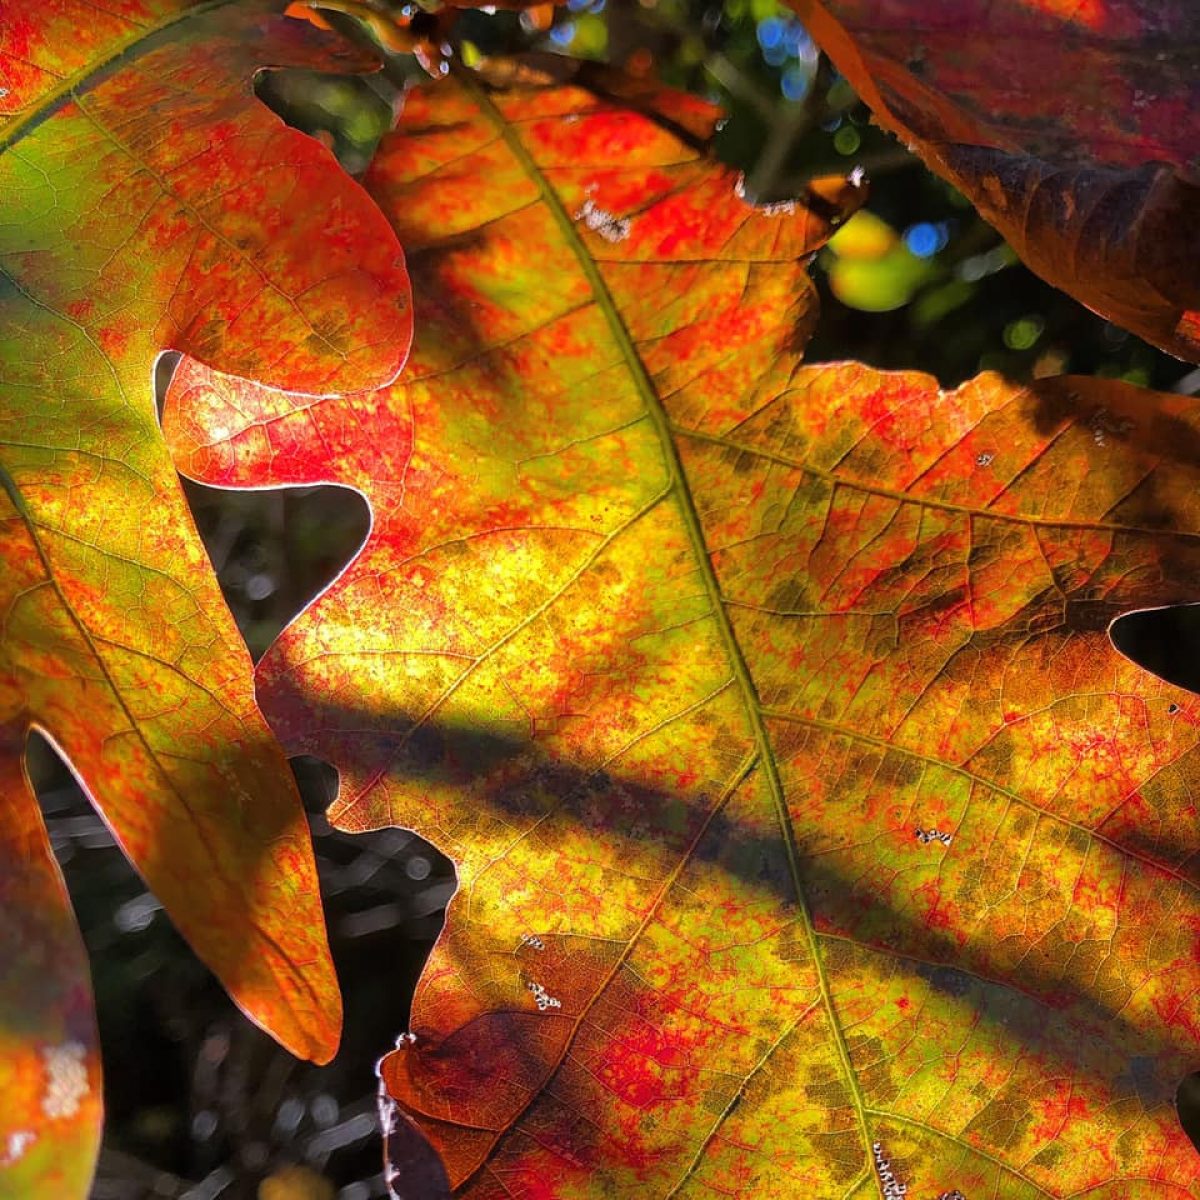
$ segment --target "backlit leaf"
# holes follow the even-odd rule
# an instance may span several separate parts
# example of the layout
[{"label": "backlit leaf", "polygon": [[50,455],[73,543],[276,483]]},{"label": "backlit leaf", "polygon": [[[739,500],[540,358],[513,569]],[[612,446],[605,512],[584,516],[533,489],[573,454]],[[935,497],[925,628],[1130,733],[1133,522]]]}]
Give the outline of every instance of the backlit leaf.
[{"label": "backlit leaf", "polygon": [[913,146],[929,165],[964,192],[1034,270],[1096,311],[1181,358],[1200,359],[1200,285],[1193,267],[1200,248],[1200,182],[1196,174],[1200,129],[1200,10],[1187,0],[1071,0],[958,0],[935,4],[913,0],[789,0],[802,19],[883,124]]},{"label": "backlit leaf", "polygon": [[[362,67],[359,56],[328,51],[313,32],[259,4],[5,3],[0,17],[0,480],[0,716],[4,925],[0,948],[0,1193],[68,1197],[85,1194],[98,1131],[98,1069],[85,965],[61,881],[20,765],[28,729],[42,728],[70,760],[123,848],[196,949],[247,1013],[297,1053],[326,1060],[338,1043],[340,1003],[327,950],[307,826],[285,761],[254,703],[250,663],[193,526],[157,424],[153,380],[157,353],[174,348],[272,385],[309,389],[376,386],[392,379],[406,354],[410,325],[407,280],[397,240],[370,201],[319,145],[285,126],[253,97],[252,76],[261,66]],[[71,1104],[46,1105],[60,1059],[78,1086]]]},{"label": "backlit leaf", "polygon": [[417,992],[408,1036],[382,1066],[389,1092],[439,1151],[453,1187],[471,1197],[871,1197],[890,1176],[919,1197],[1200,1197],[1200,1164],[1171,1106],[1176,1082],[1196,1064],[1200,1016],[1195,785],[1200,704],[1117,655],[1105,630],[1120,611],[1194,597],[1200,589],[1200,413],[1195,402],[1095,380],[1055,379],[1021,389],[989,374],[942,395],[930,377],[797,362],[814,301],[800,259],[827,231],[805,210],[753,212],[676,138],[571,89],[455,84],[415,94],[367,179],[409,250],[420,319],[409,370],[391,390],[317,402],[251,388],[192,365],[177,378],[167,433],[187,471],[220,485],[338,480],[367,494],[375,520],[363,554],[262,660],[259,697],[290,749],[325,756],[342,772],[332,819],[347,830],[399,823],[432,839],[458,863],[460,888]]}]

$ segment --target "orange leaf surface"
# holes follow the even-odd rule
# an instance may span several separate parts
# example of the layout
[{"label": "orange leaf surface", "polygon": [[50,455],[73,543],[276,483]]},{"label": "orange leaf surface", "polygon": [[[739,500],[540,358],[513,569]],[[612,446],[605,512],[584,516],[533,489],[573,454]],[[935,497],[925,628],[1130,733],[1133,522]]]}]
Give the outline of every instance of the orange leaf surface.
[{"label": "orange leaf surface", "polygon": [[[6,109],[0,131],[0,485],[0,894],[7,917],[0,938],[0,1193],[65,1197],[86,1194],[98,1133],[99,1079],[86,966],[65,893],[20,764],[28,729],[43,729],[69,759],[122,846],[188,939],[246,1012],[296,1053],[327,1060],[338,1042],[341,1006],[327,948],[307,827],[285,760],[255,705],[250,662],[196,534],[158,427],[153,384],[155,356],[170,347],[269,384],[307,389],[376,386],[395,377],[411,332],[407,278],[396,238],[373,204],[316,143],[287,128],[253,97],[252,76],[262,65],[362,66],[361,57],[328,50],[314,33],[258,4],[118,3],[8,4],[0,14],[0,80]],[[55,1099],[59,1076],[68,1079],[67,1100]]]},{"label": "orange leaf surface", "polygon": [[[418,989],[407,1036],[381,1067],[389,1093],[439,1152],[453,1187],[469,1197],[870,1197],[891,1178],[917,1196],[1200,1197],[1200,1162],[1174,1117],[1173,1089],[1199,1055],[1196,769],[1200,704],[1116,655],[1105,629],[1118,612],[1194,597],[1200,589],[1200,414],[1196,402],[1102,381],[1058,379],[1023,389],[987,375],[943,395],[928,376],[797,362],[815,302],[800,260],[828,230],[810,212],[747,209],[730,179],[661,128],[573,89],[531,86],[493,92],[463,81],[414,95],[367,179],[410,252],[420,320],[409,369],[392,389],[340,399],[296,400],[186,365],[167,405],[168,436],[187,472],[217,484],[345,482],[369,497],[375,521],[363,553],[260,663],[259,697],[288,748],[328,757],[342,774],[331,818],[347,830],[401,824],[431,838],[458,863],[460,887]],[[695,129],[699,110],[679,99],[675,120]]]},{"label": "orange leaf surface", "polygon": [[915,149],[938,172],[962,190],[1036,272],[1098,312],[1177,356],[1200,361],[1200,287],[1193,265],[1200,253],[1200,178],[1195,174],[1200,138],[1200,10],[1187,0],[964,0],[935,4],[915,0],[788,0],[882,123]]}]

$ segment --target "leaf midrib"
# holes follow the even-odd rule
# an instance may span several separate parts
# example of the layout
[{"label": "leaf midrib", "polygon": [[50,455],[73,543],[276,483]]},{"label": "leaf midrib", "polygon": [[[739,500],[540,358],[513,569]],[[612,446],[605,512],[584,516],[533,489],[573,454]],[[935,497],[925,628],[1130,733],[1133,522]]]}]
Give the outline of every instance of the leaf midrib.
[{"label": "leaf midrib", "polygon": [[[870,1144],[866,1107],[833,1002],[814,926],[802,889],[799,857],[778,771],[764,721],[756,686],[729,619],[668,417],[598,266],[577,231],[576,225],[533,156],[485,91],[460,69],[455,69],[456,80],[499,132],[511,154],[539,191],[540,197],[578,262],[658,436],[669,479],[668,490],[677,497],[689,542],[712,607],[714,621],[742,696],[743,705],[756,745],[756,765],[761,765],[775,807],[797,905],[817,978],[822,1002],[860,1127],[864,1156]],[[472,1173],[476,1174],[491,1158],[502,1133]],[[694,1167],[694,1162],[685,1170],[685,1180]]]},{"label": "leaf midrib", "polygon": [[229,6],[238,0],[205,0],[152,25],[140,27],[126,38],[111,45],[104,58],[88,63],[81,69],[63,79],[59,85],[44,95],[39,103],[0,131],[0,154],[6,151],[26,136],[71,98],[99,82],[120,64],[152,48],[162,34],[175,26],[192,20],[220,8]]}]

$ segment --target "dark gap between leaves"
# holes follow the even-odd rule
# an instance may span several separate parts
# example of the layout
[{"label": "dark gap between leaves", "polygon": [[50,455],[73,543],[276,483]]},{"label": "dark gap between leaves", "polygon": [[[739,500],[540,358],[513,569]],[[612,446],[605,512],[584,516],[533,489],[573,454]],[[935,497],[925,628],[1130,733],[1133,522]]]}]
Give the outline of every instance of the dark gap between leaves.
[{"label": "dark gap between leaves", "polygon": [[1139,666],[1169,683],[1200,694],[1200,604],[1189,604],[1132,612],[1117,618],[1110,626],[1110,637],[1116,649]]},{"label": "dark gap between leaves", "polygon": [[1181,1127],[1198,1151],[1200,1151],[1200,1072],[1193,1072],[1185,1077],[1180,1084],[1176,1094],[1176,1107]]},{"label": "dark gap between leaves", "polygon": [[264,70],[255,77],[255,91],[258,98],[288,125],[320,142],[333,153],[347,173],[357,176],[363,172],[373,156],[379,140],[391,126],[399,92],[382,73],[367,75],[338,75],[296,68]]},{"label": "dark gap between leaves", "polygon": [[87,946],[96,1001],[105,1079],[106,1128],[93,1195],[98,1200],[139,1200],[217,1194],[224,1200],[255,1200],[261,1181],[291,1165],[313,1170],[354,1200],[388,1197],[376,1107],[375,1063],[406,1027],[413,988],[443,921],[444,903],[456,884],[452,864],[419,837],[397,828],[350,836],[331,829],[322,815],[336,788],[336,771],[318,759],[300,758],[291,762],[310,820],[334,958],[343,988],[346,1016],[343,1044],[332,1064],[319,1068],[292,1058],[236,1009],[213,976],[184,943],[120,850],[70,770],[47,740],[34,733],[27,744],[26,765]]},{"label": "dark gap between leaves", "polygon": [[[364,497],[353,489],[334,484],[254,490],[215,488],[181,477],[182,488],[226,600],[253,658],[257,661],[286,625],[337,577],[363,546],[370,528],[370,510]],[[160,417],[171,378],[180,358],[179,354],[160,354],[155,371],[156,396]]]}]

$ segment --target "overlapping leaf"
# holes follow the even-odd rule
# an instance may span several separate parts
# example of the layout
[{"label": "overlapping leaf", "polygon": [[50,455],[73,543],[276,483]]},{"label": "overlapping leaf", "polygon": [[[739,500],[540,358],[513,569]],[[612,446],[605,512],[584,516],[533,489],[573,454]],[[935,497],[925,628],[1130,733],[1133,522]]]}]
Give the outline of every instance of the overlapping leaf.
[{"label": "overlapping leaf", "polygon": [[1,894],[6,915],[0,946],[0,1192],[25,1195],[83,1195],[94,1155],[99,1112],[98,1071],[85,966],[65,895],[20,764],[28,728],[44,729],[70,759],[123,847],[191,942],[249,1014],[297,1053],[327,1059],[339,1037],[340,1005],[325,939],[306,825],[284,760],[254,703],[250,664],[195,533],[157,425],[152,379],[157,352],[171,347],[271,384],[316,390],[384,384],[405,356],[410,327],[407,281],[397,241],[370,201],[317,144],[288,129],[252,97],[252,77],[261,65],[354,66],[359,58],[329,52],[311,32],[260,4],[7,4],[0,13],[0,77],[6,121],[0,129],[0,768],[3,779]]},{"label": "overlapping leaf", "polygon": [[1200,359],[1200,290],[1194,268],[1200,244],[1200,13],[1188,0],[1088,0],[1063,4],[1036,0],[958,0],[934,4],[905,0],[789,0],[882,123],[915,147],[931,167],[962,189],[1035,271],[1100,313],[1180,357]]},{"label": "overlapping leaf", "polygon": [[289,747],[329,757],[342,773],[332,819],[347,829],[406,824],[455,857],[461,885],[415,998],[411,1034],[382,1068],[389,1091],[440,1152],[453,1185],[471,1197],[870,1197],[887,1170],[915,1196],[1200,1197],[1200,1166],[1171,1106],[1176,1082],[1198,1062],[1197,703],[1116,655],[1105,632],[1116,613],[1200,594],[1200,412],[1194,402],[1091,380],[1051,380],[1023,390],[988,375],[944,395],[927,376],[797,362],[814,304],[799,258],[823,232],[806,211],[753,212],[674,136],[573,89],[530,86],[496,92],[465,82],[415,95],[368,177],[413,262],[419,329],[403,384],[366,396],[303,403],[190,367],[177,378],[167,432],[188,472],[221,485],[339,479],[369,496],[375,524],[361,556],[260,664],[260,698]]}]

